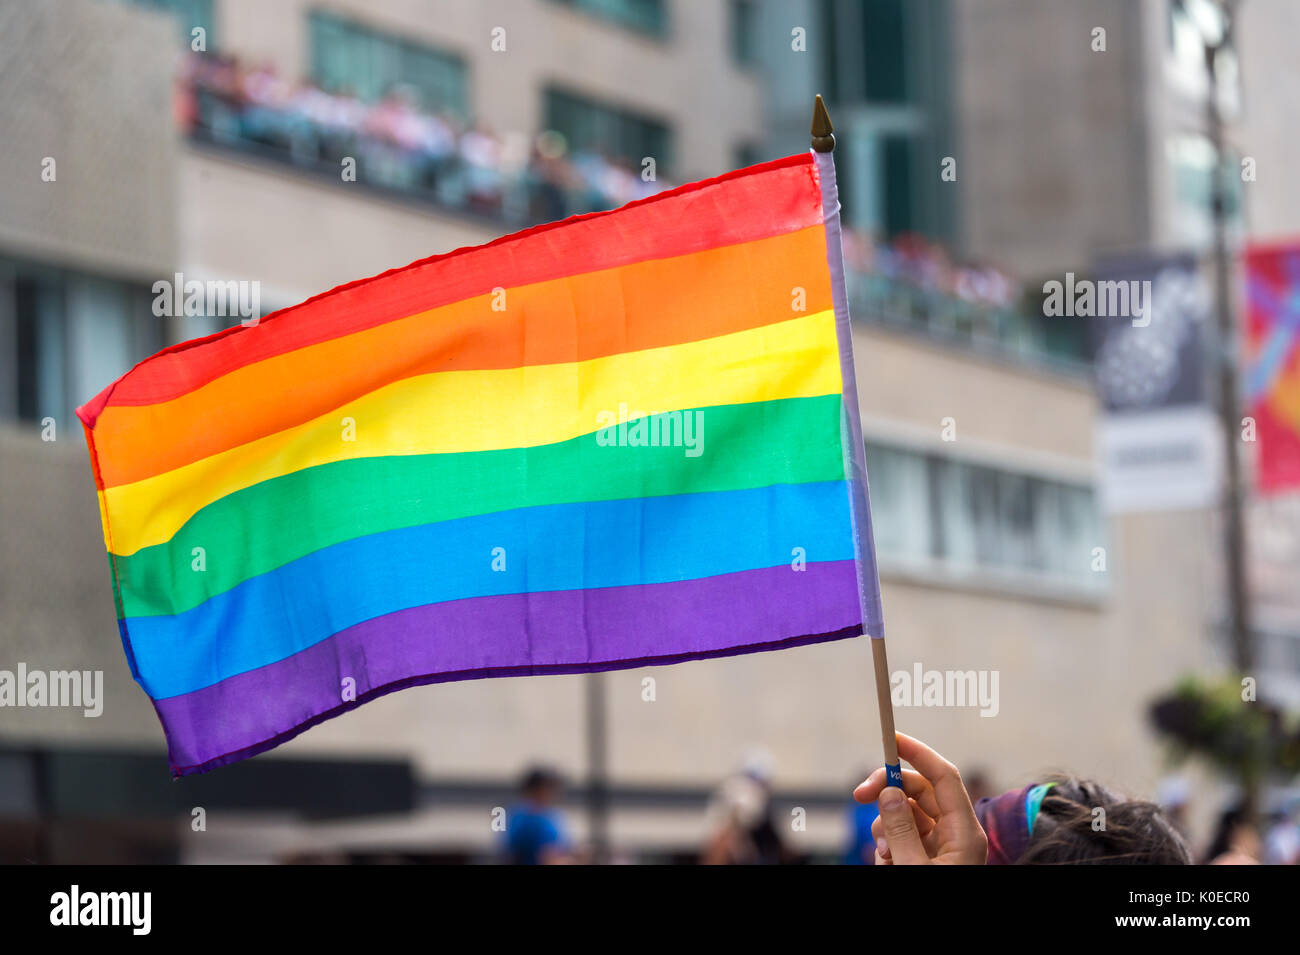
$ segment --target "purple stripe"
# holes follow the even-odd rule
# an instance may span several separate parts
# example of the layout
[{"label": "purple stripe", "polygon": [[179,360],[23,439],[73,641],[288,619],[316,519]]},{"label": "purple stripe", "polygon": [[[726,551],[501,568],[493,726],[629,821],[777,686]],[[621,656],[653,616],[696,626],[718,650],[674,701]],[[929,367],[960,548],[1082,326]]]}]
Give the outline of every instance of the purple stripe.
[{"label": "purple stripe", "polygon": [[844,416],[842,442],[845,453],[845,470],[849,493],[860,597],[861,615],[866,633],[879,640],[884,637],[883,613],[869,502],[869,491],[854,362],[852,326],[844,274],[839,200],[833,154],[813,150],[822,202],[828,266],[830,274],[841,367]]},{"label": "purple stripe", "polygon": [[[783,566],[662,584],[469,598],[408,609],[365,621],[285,659],[185,695],[154,701],[168,741],[172,772],[178,776],[208,771],[270,749],[315,725],[381,695],[414,685],[493,677],[600,671],[762,651],[856,636],[862,632],[855,561],[809,563],[802,572]],[[355,700],[342,702],[343,679],[355,679]]]}]

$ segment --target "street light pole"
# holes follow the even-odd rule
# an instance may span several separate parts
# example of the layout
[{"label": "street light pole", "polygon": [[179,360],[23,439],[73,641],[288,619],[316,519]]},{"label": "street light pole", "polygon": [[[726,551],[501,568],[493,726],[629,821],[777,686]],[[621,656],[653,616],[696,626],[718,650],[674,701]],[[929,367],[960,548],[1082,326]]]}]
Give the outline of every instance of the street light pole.
[{"label": "street light pole", "polygon": [[[1227,232],[1227,167],[1223,119],[1219,99],[1219,55],[1232,45],[1237,0],[1225,0],[1219,6],[1222,16],[1222,29],[1217,38],[1203,43],[1207,85],[1207,132],[1212,144],[1214,162],[1211,189],[1213,225],[1213,259],[1218,346],[1216,353],[1225,460],[1224,517],[1227,613],[1234,666],[1240,678],[1253,674],[1255,654],[1246,563],[1246,537],[1241,456],[1241,414],[1237,364],[1239,341],[1232,312],[1231,269]],[[1247,819],[1255,819],[1258,811],[1262,768],[1255,760],[1246,759],[1241,777],[1242,806]]]},{"label": "street light pole", "polygon": [[1255,666],[1245,561],[1244,491],[1241,471],[1239,383],[1237,369],[1237,336],[1232,312],[1231,269],[1227,235],[1227,174],[1223,122],[1218,95],[1218,55],[1231,44],[1235,3],[1226,3],[1221,6],[1225,24],[1219,40],[1205,43],[1205,61],[1207,80],[1207,131],[1213,147],[1214,165],[1211,188],[1213,224],[1213,257],[1218,343],[1217,356],[1219,395],[1224,435],[1225,469],[1225,531],[1228,617],[1235,668],[1244,676]]},{"label": "street light pole", "polygon": [[607,713],[605,673],[595,672],[586,676],[587,807],[592,864],[607,865],[610,859]]}]

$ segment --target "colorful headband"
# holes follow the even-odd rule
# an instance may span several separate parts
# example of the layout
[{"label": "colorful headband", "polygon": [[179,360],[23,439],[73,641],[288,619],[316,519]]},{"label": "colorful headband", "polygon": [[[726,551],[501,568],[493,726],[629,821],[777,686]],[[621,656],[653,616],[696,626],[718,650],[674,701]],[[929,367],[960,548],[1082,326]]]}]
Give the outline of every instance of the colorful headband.
[{"label": "colorful headband", "polygon": [[1011,865],[1016,863],[1026,850],[1045,795],[1057,783],[1036,784],[980,800],[975,807],[976,814],[988,838],[988,850],[987,865]]},{"label": "colorful headband", "polygon": [[1025,806],[1025,812],[1028,835],[1032,838],[1035,822],[1041,808],[1042,801],[1049,790],[1057,785],[1056,781],[1044,784],[1039,784],[1031,787],[1026,795]]}]

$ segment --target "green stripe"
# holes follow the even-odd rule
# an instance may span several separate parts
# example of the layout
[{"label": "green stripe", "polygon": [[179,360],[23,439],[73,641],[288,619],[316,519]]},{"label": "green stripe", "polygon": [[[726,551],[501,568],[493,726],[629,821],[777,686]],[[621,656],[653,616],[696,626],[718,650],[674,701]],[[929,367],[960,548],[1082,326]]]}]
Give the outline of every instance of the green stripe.
[{"label": "green stripe", "polygon": [[[138,617],[182,613],[248,579],[339,542],[394,529],[525,507],[730,490],[844,479],[840,437],[840,395],[701,408],[702,454],[691,458],[683,447],[600,446],[595,433],[546,446],[478,452],[352,459],[305,469],[249,487],[209,504],[186,523],[171,540],[115,560],[121,596],[119,615]],[[206,570],[194,570],[200,546]]]}]

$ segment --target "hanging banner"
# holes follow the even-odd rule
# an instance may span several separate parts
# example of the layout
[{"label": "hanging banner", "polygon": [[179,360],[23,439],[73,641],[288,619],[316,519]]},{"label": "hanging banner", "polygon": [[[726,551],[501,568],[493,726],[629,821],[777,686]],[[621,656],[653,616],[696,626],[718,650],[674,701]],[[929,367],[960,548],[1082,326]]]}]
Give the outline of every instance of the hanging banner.
[{"label": "hanging banner", "polygon": [[1203,508],[1214,503],[1219,491],[1220,438],[1214,411],[1207,400],[1204,349],[1209,297],[1190,254],[1166,256],[1138,255],[1099,262],[1092,280],[1072,282],[1074,313],[1089,320],[1093,330],[1095,370],[1100,408],[1097,437],[1102,504],[1111,513]]},{"label": "hanging banner", "polygon": [[1275,493],[1300,488],[1300,244],[1251,248],[1246,251],[1246,303],[1243,375],[1246,415],[1253,419],[1254,437],[1258,446],[1256,480],[1260,492]]}]

